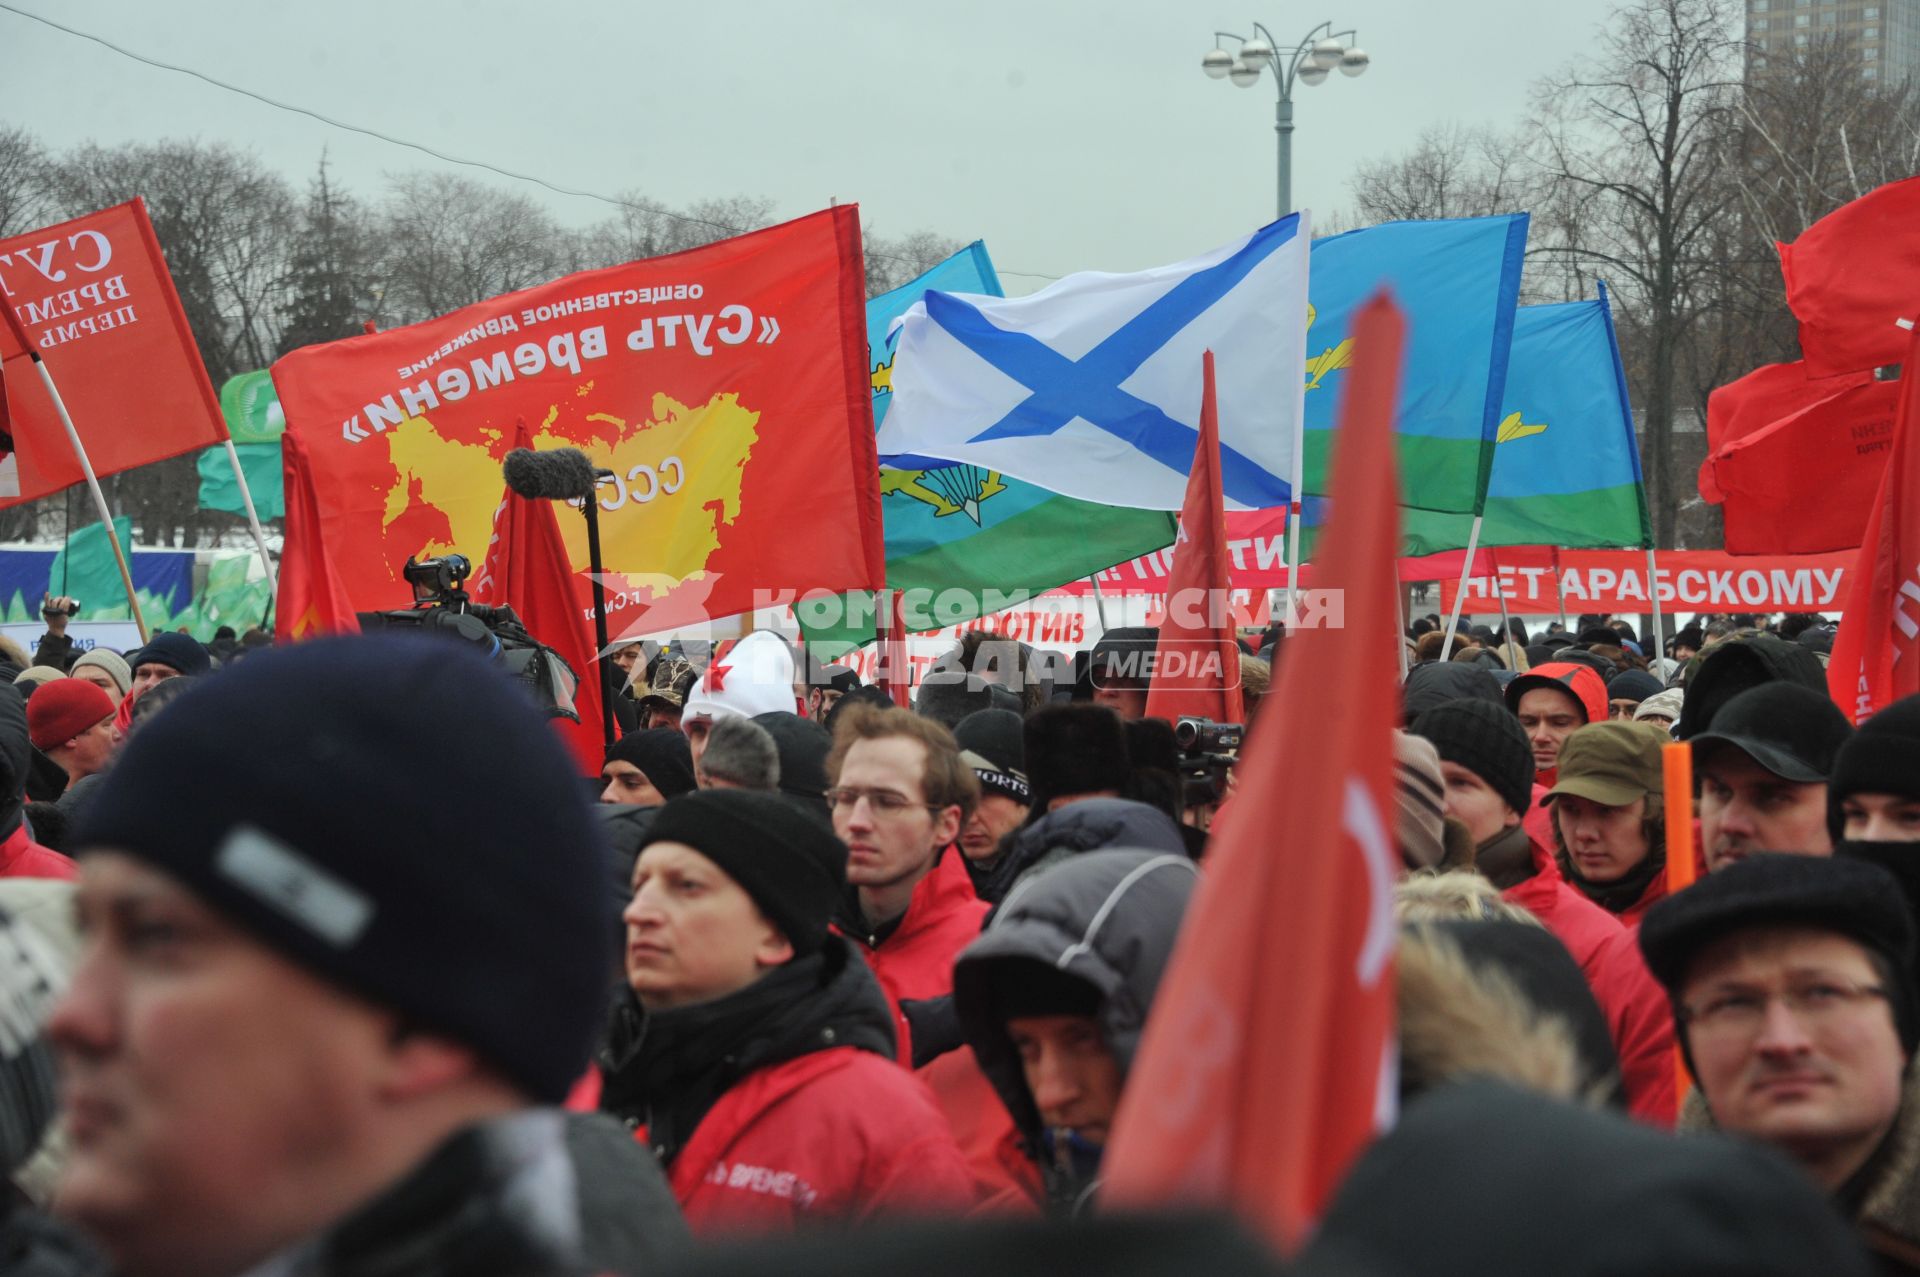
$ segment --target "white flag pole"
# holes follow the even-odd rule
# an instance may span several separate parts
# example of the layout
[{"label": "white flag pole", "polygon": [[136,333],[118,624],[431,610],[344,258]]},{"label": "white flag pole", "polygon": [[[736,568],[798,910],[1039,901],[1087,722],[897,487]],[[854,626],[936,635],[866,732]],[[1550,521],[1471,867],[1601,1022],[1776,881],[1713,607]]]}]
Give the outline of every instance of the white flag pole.
[{"label": "white flag pole", "polygon": [[1409,672],[1406,602],[1407,586],[1398,581],[1396,572],[1395,592],[1397,613],[1400,629],[1398,645],[1400,676],[1404,683]]},{"label": "white flag pole", "polygon": [[1096,637],[1103,637],[1109,626],[1106,614],[1104,595],[1097,578],[1097,573],[1085,578],[1091,586],[1096,605],[1096,611],[1101,635]]},{"label": "white flag pole", "polygon": [[1662,633],[1662,622],[1658,588],[1655,549],[1650,543],[1646,548],[1648,568],[1648,590],[1651,603],[1653,623],[1652,644],[1648,651],[1647,659],[1650,666],[1654,660],[1664,656],[1664,645]]},{"label": "white flag pole", "polygon": [[252,535],[269,583],[277,595],[277,574],[273,565],[251,493],[235,445],[228,434],[222,441],[232,466]]},{"label": "white flag pole", "polygon": [[30,357],[47,391],[81,466],[87,483],[115,557],[134,621],[143,644],[149,640],[148,630],[139,606],[125,552],[118,538],[109,509],[88,455],[48,368],[36,350],[28,345]]},{"label": "white flag pole", "polygon": [[1458,620],[1464,603],[1468,579],[1471,574],[1484,516],[1476,514],[1470,529],[1469,541],[1466,549],[1462,572],[1456,593],[1456,597],[1447,622],[1446,635],[1439,660],[1445,661],[1450,659]]}]

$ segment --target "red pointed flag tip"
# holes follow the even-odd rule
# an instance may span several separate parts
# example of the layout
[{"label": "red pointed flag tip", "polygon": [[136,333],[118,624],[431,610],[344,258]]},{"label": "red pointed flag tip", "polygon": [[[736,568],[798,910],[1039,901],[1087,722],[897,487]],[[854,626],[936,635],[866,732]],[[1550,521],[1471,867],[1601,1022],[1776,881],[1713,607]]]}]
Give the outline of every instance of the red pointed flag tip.
[{"label": "red pointed flag tip", "polygon": [[1192,715],[1224,723],[1240,723],[1243,719],[1238,646],[1234,639],[1218,434],[1218,419],[1213,351],[1203,353],[1203,395],[1199,432],[1180,522],[1181,529],[1167,581],[1167,610],[1157,640],[1145,714],[1170,721]]},{"label": "red pointed flag tip", "polygon": [[1316,563],[1315,589],[1333,591],[1305,610],[1324,625],[1292,633],[1278,684],[1239,764],[1238,797],[1217,823],[1203,875],[1144,1033],[1103,1163],[1105,1208],[1230,1207],[1289,1254],[1301,1248],[1351,1161],[1391,1119],[1395,1094],[1392,890],[1400,862],[1393,840],[1392,768],[1397,689],[1395,570],[1398,486],[1392,435],[1405,326],[1392,301],[1379,295],[1363,307],[1352,329],[1357,347],[1371,352],[1345,389],[1333,459],[1331,514]]},{"label": "red pointed flag tip", "polygon": [[[586,776],[599,774],[605,749],[602,715],[603,685],[590,624],[575,603],[574,570],[560,530],[554,501],[524,497],[508,488],[496,510],[486,560],[471,590],[476,601],[511,607],[531,636],[555,651],[566,662],[577,680],[573,701],[574,718],[555,716],[553,724]],[[515,447],[532,448],[531,433],[523,417],[516,424]]]},{"label": "red pointed flag tip", "polygon": [[[1920,606],[1913,601],[1920,596],[1920,503],[1920,441],[1914,437],[1920,426],[1920,375],[1902,377],[1893,437],[1893,450],[1868,517],[1858,557],[1848,575],[1848,593],[1827,669],[1830,696],[1856,725],[1895,700],[1920,691],[1920,626]],[[1903,357],[1905,370],[1920,369],[1920,330],[1916,330]]]},{"label": "red pointed flag tip", "polygon": [[275,637],[281,643],[332,633],[358,633],[361,626],[326,545],[305,440],[297,430],[288,429],[281,438],[285,492],[285,530],[275,611]]}]

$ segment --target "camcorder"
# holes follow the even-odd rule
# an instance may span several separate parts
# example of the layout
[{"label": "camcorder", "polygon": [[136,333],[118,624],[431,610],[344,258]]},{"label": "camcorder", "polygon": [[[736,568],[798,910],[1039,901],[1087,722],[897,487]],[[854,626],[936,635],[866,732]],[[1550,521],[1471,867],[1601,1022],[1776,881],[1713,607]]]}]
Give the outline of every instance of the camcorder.
[{"label": "camcorder", "polygon": [[1175,741],[1178,751],[1184,805],[1191,809],[1216,803],[1225,797],[1228,774],[1235,762],[1244,739],[1244,724],[1220,723],[1203,717],[1183,716],[1174,723]]},{"label": "camcorder", "polygon": [[362,630],[417,631],[471,643],[487,654],[552,717],[581,721],[575,702],[579,676],[559,654],[533,637],[511,607],[474,604],[463,587],[473,568],[466,556],[450,554],[435,558],[409,559],[402,574],[414,590],[415,602],[410,608],[357,614]]}]

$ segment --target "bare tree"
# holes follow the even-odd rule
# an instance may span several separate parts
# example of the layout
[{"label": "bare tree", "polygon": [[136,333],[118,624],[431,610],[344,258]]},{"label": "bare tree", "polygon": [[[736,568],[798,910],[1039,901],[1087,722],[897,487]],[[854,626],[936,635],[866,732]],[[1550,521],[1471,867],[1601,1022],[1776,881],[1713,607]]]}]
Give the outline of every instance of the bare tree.
[{"label": "bare tree", "polygon": [[897,239],[889,239],[875,235],[870,226],[863,231],[867,296],[871,298],[906,284],[953,255],[965,246],[963,242],[927,231],[916,231]]},{"label": "bare tree", "polygon": [[39,141],[25,129],[17,126],[0,127],[0,236],[9,236],[44,225],[55,219],[50,188],[50,161]]},{"label": "bare tree", "polygon": [[383,324],[413,322],[548,280],[566,272],[577,252],[552,218],[527,196],[505,193],[466,178],[436,173],[407,173],[390,178],[390,195],[381,207],[385,255],[380,267],[384,280],[379,318]]},{"label": "bare tree", "polygon": [[1684,346],[1710,291],[1704,286],[1716,267],[1709,243],[1738,197],[1727,175],[1738,154],[1738,104],[1743,47],[1738,34],[1742,11],[1732,0],[1637,0],[1616,13],[1590,61],[1542,85],[1537,94],[1545,176],[1579,217],[1563,227],[1569,238],[1555,247],[1560,255],[1606,274],[1622,294],[1622,341],[1635,371],[1644,412],[1649,500],[1660,542],[1672,545],[1681,493],[1672,452]]}]

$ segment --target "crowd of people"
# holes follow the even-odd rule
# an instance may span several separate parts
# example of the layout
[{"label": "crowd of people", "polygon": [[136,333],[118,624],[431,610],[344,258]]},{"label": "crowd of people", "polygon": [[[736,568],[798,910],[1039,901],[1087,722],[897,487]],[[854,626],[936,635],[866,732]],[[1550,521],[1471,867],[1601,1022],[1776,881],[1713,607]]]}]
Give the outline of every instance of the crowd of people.
[{"label": "crowd of people", "polygon": [[[718,645],[629,643],[604,662],[623,732],[585,778],[539,707],[468,645],[416,634],[323,639],[289,646],[161,633],[127,656],[72,643],[54,599],[34,657],[1,645],[0,842],[0,1154],[11,1168],[0,1271],[175,1276],[696,1272],[751,1269],[1161,1271],[1175,1262],[1277,1266],[1248,1238],[1204,1221],[1109,1219],[1101,1163],[1232,778],[1146,711],[1152,629],[1114,630],[1072,659],[978,632],[932,668],[907,705],[769,630]],[[1653,650],[1629,622],[1596,616],[1540,633],[1413,624],[1395,741],[1400,1119],[1352,1167],[1294,1272],[1920,1272],[1920,852],[1920,697],[1852,726],[1824,690],[1832,627],[1810,616],[1702,618]],[[1249,739],[1279,728],[1258,706],[1289,643],[1276,627],[1241,639]],[[1689,749],[1696,789],[1679,808],[1663,777],[1664,747]],[[1078,1221],[1063,1249],[1045,1221]]]}]

